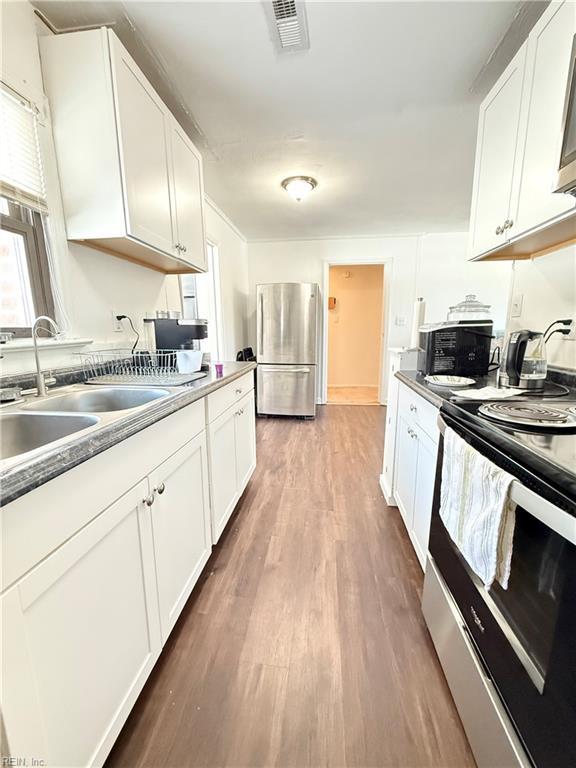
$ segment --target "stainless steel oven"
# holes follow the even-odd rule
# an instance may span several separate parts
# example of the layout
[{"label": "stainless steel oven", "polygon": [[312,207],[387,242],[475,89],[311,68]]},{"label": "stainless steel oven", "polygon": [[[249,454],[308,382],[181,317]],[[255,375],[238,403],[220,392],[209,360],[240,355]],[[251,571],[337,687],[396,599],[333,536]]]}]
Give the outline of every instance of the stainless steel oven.
[{"label": "stainless steel oven", "polygon": [[549,485],[465,424],[445,414],[441,419],[441,428],[447,424],[484,456],[516,477],[511,488],[511,496],[516,505],[516,520],[511,571],[508,588],[504,590],[497,584],[487,590],[470,568],[451,539],[439,516],[442,457],[442,436],[440,444],[429,548],[432,561],[458,608],[472,647],[503,705],[530,761],[539,768],[573,768],[576,764],[576,506],[573,500]]},{"label": "stainless steel oven", "polygon": [[555,192],[566,193],[576,196],[576,35],[572,47],[564,110],[562,129],[561,147],[558,174]]}]

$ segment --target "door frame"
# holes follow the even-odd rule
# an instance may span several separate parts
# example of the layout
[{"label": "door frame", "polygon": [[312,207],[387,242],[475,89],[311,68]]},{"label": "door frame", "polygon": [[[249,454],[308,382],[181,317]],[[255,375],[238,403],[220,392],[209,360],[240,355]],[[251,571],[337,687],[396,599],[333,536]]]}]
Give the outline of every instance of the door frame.
[{"label": "door frame", "polygon": [[383,295],[383,305],[381,335],[381,352],[379,382],[379,404],[384,405],[386,401],[386,393],[383,391],[388,360],[388,338],[391,316],[390,289],[392,282],[393,258],[384,256],[366,257],[354,257],[349,255],[340,257],[327,257],[323,259],[322,289],[321,293],[322,303],[321,318],[322,316],[320,376],[320,395],[317,402],[321,405],[327,404],[328,396],[328,315],[329,275],[331,266],[345,266],[382,265],[384,286]]},{"label": "door frame", "polygon": [[214,303],[214,311],[216,339],[216,348],[218,360],[222,360],[224,355],[223,318],[220,265],[220,251],[218,243],[210,238],[206,238],[206,258],[208,271],[212,273],[212,295]]}]

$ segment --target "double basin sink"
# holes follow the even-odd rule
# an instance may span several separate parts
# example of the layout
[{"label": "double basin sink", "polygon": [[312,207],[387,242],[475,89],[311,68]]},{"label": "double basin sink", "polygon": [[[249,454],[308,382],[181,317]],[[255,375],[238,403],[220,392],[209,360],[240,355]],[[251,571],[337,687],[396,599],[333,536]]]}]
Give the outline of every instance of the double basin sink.
[{"label": "double basin sink", "polygon": [[11,459],[96,426],[104,419],[110,421],[110,415],[122,416],[121,412],[144,407],[172,394],[171,390],[159,388],[139,387],[99,387],[88,385],[76,385],[58,393],[51,394],[43,398],[33,398],[18,406],[0,414],[0,460]]}]

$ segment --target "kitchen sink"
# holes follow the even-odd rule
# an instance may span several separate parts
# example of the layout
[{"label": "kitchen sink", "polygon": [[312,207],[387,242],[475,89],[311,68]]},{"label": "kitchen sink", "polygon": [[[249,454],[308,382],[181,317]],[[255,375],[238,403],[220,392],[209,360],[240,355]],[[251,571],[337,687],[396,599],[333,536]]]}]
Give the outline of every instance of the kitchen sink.
[{"label": "kitchen sink", "polygon": [[23,410],[35,412],[64,412],[91,413],[110,412],[135,408],[149,403],[169,395],[169,391],[164,389],[139,387],[135,388],[127,387],[90,387],[86,389],[52,396],[37,401],[33,401],[23,406]]},{"label": "kitchen sink", "polygon": [[98,416],[66,414],[7,413],[0,415],[0,459],[7,459],[28,452],[97,424],[99,420]]}]

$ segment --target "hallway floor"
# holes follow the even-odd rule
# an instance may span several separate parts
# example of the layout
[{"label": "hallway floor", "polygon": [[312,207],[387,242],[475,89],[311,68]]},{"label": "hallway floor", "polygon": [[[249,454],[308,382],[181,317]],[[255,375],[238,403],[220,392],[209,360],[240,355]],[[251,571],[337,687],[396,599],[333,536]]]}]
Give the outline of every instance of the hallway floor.
[{"label": "hallway floor", "polygon": [[332,387],[328,386],[328,404],[351,405],[379,405],[378,392],[378,387],[364,386],[340,387]]},{"label": "hallway floor", "polygon": [[319,407],[316,421],[265,419],[257,422],[258,468],[230,522],[107,762],[108,767],[202,766],[206,768],[283,766],[295,768],[370,766],[374,768],[467,768],[475,765],[420,611],[422,574],[396,509],[385,506],[379,487],[385,410],[378,407]]}]

